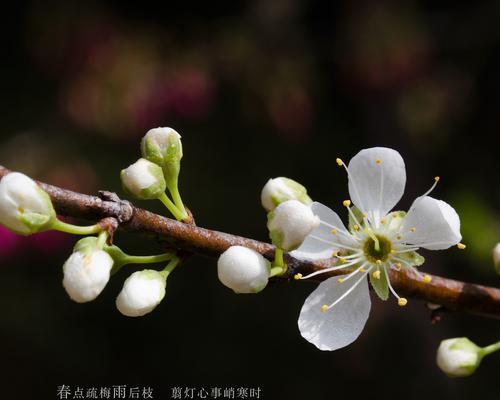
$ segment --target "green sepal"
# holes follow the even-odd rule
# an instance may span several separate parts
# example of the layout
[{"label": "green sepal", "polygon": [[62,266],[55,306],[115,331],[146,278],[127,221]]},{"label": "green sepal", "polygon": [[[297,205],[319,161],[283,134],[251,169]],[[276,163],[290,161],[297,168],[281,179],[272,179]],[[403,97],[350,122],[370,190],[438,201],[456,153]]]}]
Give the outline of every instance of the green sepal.
[{"label": "green sepal", "polygon": [[[361,224],[360,228],[364,227],[363,218],[363,213],[356,207],[354,206],[350,208],[352,212],[360,224]],[[354,230],[354,226],[356,223],[354,219],[351,214],[352,213],[349,213],[348,218],[348,228],[352,233]]]},{"label": "green sepal", "polygon": [[145,139],[141,142],[141,152],[143,157],[156,164],[162,166],[164,162],[164,157],[160,150],[160,149],[153,139],[149,138]]},{"label": "green sepal", "polygon": [[425,263],[425,258],[413,250],[412,252],[410,252],[398,254],[398,258],[399,258],[416,267],[420,266]]},{"label": "green sepal", "polygon": [[129,256],[121,250],[118,246],[114,245],[108,246],[110,245],[105,245],[103,249],[104,251],[108,253],[113,260],[114,261],[112,271],[111,269],[111,274],[113,274],[117,272],[121,267],[127,263],[127,259]]},{"label": "green sepal", "polygon": [[74,252],[79,252],[84,254],[88,254],[98,249],[98,237],[93,236],[89,236],[79,240],[75,245],[73,249]]},{"label": "green sepal", "polygon": [[386,270],[385,268],[381,268],[379,269],[380,273],[380,278],[378,279],[374,278],[372,274],[368,275],[370,276],[370,282],[375,292],[381,300],[385,301],[387,300],[389,296],[389,292],[388,283],[386,275]]},{"label": "green sepal", "polygon": [[275,215],[275,211],[270,211],[267,215],[267,227],[269,231],[269,236],[271,240],[274,245],[280,248],[282,248],[283,239],[283,232],[278,230],[271,230],[270,226]]},{"label": "green sepal", "polygon": [[24,225],[30,229],[31,233],[34,233],[49,229],[50,229],[50,223],[54,217],[51,215],[35,213],[24,213],[20,215],[19,219]]}]

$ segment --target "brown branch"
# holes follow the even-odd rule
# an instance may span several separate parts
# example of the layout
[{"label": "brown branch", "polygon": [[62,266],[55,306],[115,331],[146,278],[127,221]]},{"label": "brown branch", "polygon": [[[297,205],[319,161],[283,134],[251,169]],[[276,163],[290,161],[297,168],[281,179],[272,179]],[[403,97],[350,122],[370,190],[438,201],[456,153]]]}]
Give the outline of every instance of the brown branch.
[{"label": "brown branch", "polygon": [[[270,244],[230,234],[207,229],[179,222],[135,207],[128,202],[120,200],[116,195],[108,192],[100,192],[100,197],[91,196],[74,192],[40,182],[40,186],[50,195],[56,210],[60,215],[85,219],[94,221],[109,217],[116,218],[120,224],[119,228],[127,231],[139,233],[152,237],[173,247],[197,254],[216,257],[232,245],[239,245],[254,249],[270,259],[273,257],[274,247]],[[425,283],[413,273],[403,270],[401,271],[390,271],[391,282],[397,291],[402,295],[438,304],[449,310],[466,312],[500,318],[500,289],[462,282],[433,275],[431,283]],[[293,281],[293,275],[298,272],[306,274],[334,264],[335,259],[318,262],[302,261],[286,255],[289,268],[285,276],[273,279],[277,281]],[[316,276],[316,281],[322,281],[332,276],[345,273],[341,270]],[[0,165],[0,179],[10,171]]]}]

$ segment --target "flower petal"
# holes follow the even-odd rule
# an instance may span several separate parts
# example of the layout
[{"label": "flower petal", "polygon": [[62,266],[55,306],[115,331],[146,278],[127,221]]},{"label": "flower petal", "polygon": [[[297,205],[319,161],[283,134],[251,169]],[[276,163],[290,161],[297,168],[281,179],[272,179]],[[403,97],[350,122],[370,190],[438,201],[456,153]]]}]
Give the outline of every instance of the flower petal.
[{"label": "flower petal", "polygon": [[355,156],[351,160],[348,167],[349,175],[349,191],[351,199],[357,207],[377,222],[373,221],[377,225],[379,219],[383,217],[396,205],[403,195],[406,181],[405,164],[400,154],[396,151],[392,149],[381,147],[376,147],[362,150]]},{"label": "flower petal", "polygon": [[416,199],[404,219],[402,226],[402,241],[414,245],[431,250],[440,250],[448,248],[459,243],[462,237],[460,233],[460,220],[458,215],[454,209],[444,201],[435,199],[429,196],[423,196]]},{"label": "flower petal", "polygon": [[371,304],[367,279],[363,279],[346,298],[342,300],[326,313],[321,312],[321,305],[330,304],[338,298],[356,283],[355,279],[349,280],[341,284],[337,283],[339,277],[332,277],[321,283],[307,298],[301,310],[298,322],[299,329],[303,337],[321,350],[335,350],[346,346],[353,342],[359,336],[365,325],[369,315]]},{"label": "flower petal", "polygon": [[[316,260],[330,258],[333,251],[338,250],[344,245],[351,246],[356,246],[356,241],[352,238],[339,216],[332,210],[326,206],[318,202],[313,202],[310,207],[314,214],[320,218],[321,222],[306,238],[303,242],[300,247],[290,253],[294,258]],[[332,229],[336,229],[338,232],[335,236],[331,233]]]}]

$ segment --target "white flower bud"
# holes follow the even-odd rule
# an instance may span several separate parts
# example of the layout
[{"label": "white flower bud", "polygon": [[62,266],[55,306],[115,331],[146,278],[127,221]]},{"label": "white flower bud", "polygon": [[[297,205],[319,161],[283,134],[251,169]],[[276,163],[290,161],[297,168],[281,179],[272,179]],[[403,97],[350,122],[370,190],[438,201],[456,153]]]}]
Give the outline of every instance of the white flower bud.
[{"label": "white flower bud", "polygon": [[166,188],[166,183],[163,174],[162,168],[155,164],[141,157],[137,162],[122,170],[120,175],[123,186],[125,190],[134,196],[140,199],[146,200],[159,198]]},{"label": "white flower bud", "polygon": [[[113,260],[110,255],[104,251],[87,244],[85,239],[79,242],[86,244],[79,247],[79,243],[75,247],[75,252],[68,258],[63,267],[64,278],[63,279],[63,285],[71,299],[79,303],[82,303],[94,300],[102,291],[110,279],[110,272],[113,265]],[[95,238],[85,238],[89,240]]]},{"label": "white flower bud", "polygon": [[27,235],[44,230],[49,229],[51,223],[56,217],[52,203],[47,193],[40,188],[35,181],[22,173],[12,172],[5,176],[0,182],[0,223],[18,234]]},{"label": "white flower bud", "polygon": [[127,278],[121,291],[116,300],[117,309],[125,316],[133,317],[142,316],[152,311],[161,301],[164,298],[166,290],[166,278],[158,271],[148,269],[140,271],[134,272],[131,276]]},{"label": "white flower bud", "polygon": [[282,203],[273,211],[268,214],[268,222],[267,224],[273,244],[287,251],[293,250],[299,247],[310,232],[319,225],[320,219],[312,212],[311,208],[296,200],[289,200]]},{"label": "white flower bud", "polygon": [[307,195],[307,191],[305,187],[294,180],[284,177],[277,177],[279,178],[270,179],[263,188],[261,194],[261,205],[268,211],[272,211],[280,204],[288,200],[297,200],[309,206],[312,202],[311,198]]},{"label": "white flower bud", "polygon": [[493,261],[497,274],[500,274],[500,243],[497,243],[493,250]]},{"label": "white flower bud", "polygon": [[217,262],[219,280],[227,287],[238,293],[257,293],[264,289],[268,282],[270,271],[270,262],[263,257],[260,253],[248,248],[240,246],[232,246],[219,256],[218,263]]},{"label": "white flower bud", "polygon": [[476,345],[467,338],[463,337],[464,338],[455,338],[442,341],[438,349],[437,356],[437,364],[441,370],[451,377],[463,377],[471,375],[479,365],[482,359],[481,348]]},{"label": "white flower bud", "polygon": [[157,128],[149,130],[143,138],[141,142],[141,150],[143,157],[159,165],[162,165],[166,163],[179,162],[183,155],[181,137],[174,129],[167,127]]}]

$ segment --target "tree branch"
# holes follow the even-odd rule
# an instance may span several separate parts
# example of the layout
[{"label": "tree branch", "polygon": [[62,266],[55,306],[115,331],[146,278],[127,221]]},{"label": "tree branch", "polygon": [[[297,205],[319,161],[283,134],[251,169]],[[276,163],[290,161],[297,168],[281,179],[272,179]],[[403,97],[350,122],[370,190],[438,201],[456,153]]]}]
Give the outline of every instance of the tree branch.
[{"label": "tree branch", "polygon": [[[273,259],[274,245],[230,234],[207,229],[179,222],[135,207],[127,201],[120,200],[116,195],[108,192],[100,192],[100,197],[91,196],[74,192],[44,183],[38,182],[43,189],[50,195],[56,210],[60,215],[95,221],[110,217],[115,218],[119,223],[119,229],[144,234],[170,246],[204,256],[216,257],[232,245],[239,245],[254,249],[269,259]],[[500,318],[500,289],[489,287],[433,276],[431,283],[425,283],[416,275],[406,270],[396,271],[392,270],[390,274],[391,283],[401,295],[441,305],[449,310],[465,312]],[[293,281],[294,274],[299,272],[305,275],[332,265],[336,262],[335,258],[318,262],[304,261],[285,255],[289,267],[285,276],[272,278],[276,281]],[[346,270],[340,270],[318,275],[310,280],[321,281],[335,275],[344,274]],[[0,179],[11,171],[0,166]]]}]

